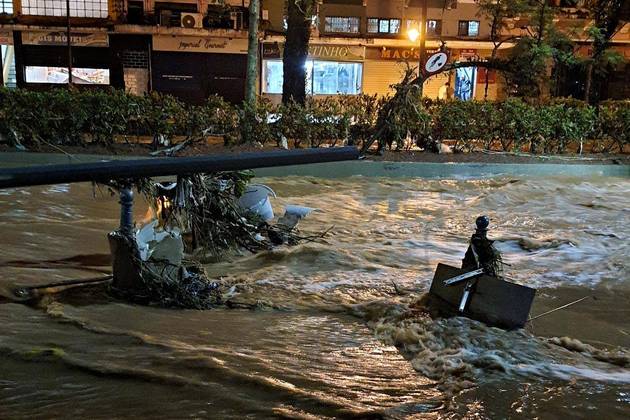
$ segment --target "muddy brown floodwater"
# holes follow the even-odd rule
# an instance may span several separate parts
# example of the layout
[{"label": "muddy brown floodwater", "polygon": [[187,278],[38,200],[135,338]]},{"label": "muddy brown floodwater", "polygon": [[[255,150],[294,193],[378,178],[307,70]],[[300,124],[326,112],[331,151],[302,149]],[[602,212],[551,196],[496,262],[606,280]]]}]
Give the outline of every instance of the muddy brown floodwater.
[{"label": "muddy brown floodwater", "polygon": [[[278,211],[287,203],[319,208],[300,225],[305,232],[336,226],[327,243],[311,243],[206,266],[210,275],[233,283],[240,299],[260,302],[260,310],[219,309],[206,311],[172,310],[132,305],[110,299],[71,303],[52,300],[38,308],[11,302],[0,303],[0,418],[242,418],[246,417],[325,418],[630,418],[630,180],[612,177],[570,178],[500,177],[479,179],[398,179],[351,177],[339,179],[292,177],[262,179],[282,197],[273,203]],[[0,295],[15,287],[90,276],[108,271],[106,234],[117,226],[117,199],[83,184],[0,191]],[[459,265],[478,214],[488,214],[492,220],[490,235],[504,253],[509,278],[538,289],[533,316],[588,295],[586,301],[533,322],[523,331],[506,332],[463,318],[434,320],[409,312],[429,286],[437,262]],[[145,213],[146,204],[137,203],[138,219]]]}]

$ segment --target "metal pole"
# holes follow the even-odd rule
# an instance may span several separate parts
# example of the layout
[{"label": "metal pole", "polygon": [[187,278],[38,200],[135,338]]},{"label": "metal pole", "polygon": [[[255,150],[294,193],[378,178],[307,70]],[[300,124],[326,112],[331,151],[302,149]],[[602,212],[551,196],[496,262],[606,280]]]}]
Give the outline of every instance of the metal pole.
[{"label": "metal pole", "polygon": [[72,59],[71,38],[71,34],[70,11],[70,0],[66,0],[66,9],[67,19],[66,21],[67,25],[66,32],[67,39],[68,61],[68,85],[71,86],[72,84]]},{"label": "metal pole", "polygon": [[133,206],[134,194],[132,188],[129,186],[120,190],[119,202],[121,206],[120,213],[120,231],[124,234],[128,236],[132,236],[133,232]]},{"label": "metal pole", "polygon": [[113,179],[135,179],[161,176],[184,175],[198,173],[210,173],[272,167],[353,160],[358,160],[359,154],[355,147],[342,147],[340,148],[328,148],[273,151],[269,152],[243,153],[236,155],[212,155],[178,158],[161,158],[105,161],[88,163],[31,166],[12,168],[0,168],[0,189],[39,185],[80,182],[107,182]]},{"label": "metal pole", "polygon": [[419,86],[420,97],[423,95],[424,73],[425,72],[424,65],[425,67],[426,43],[427,9],[427,0],[422,0],[421,12],[420,23],[420,39],[419,62],[419,76],[422,82]]}]

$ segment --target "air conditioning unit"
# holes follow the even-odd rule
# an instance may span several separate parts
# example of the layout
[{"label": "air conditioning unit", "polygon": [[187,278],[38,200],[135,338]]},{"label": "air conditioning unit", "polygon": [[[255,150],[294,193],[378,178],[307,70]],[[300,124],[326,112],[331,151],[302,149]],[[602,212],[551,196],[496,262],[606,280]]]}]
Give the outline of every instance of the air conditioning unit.
[{"label": "air conditioning unit", "polygon": [[230,14],[230,18],[232,22],[232,29],[237,30],[241,30],[243,27],[243,12],[231,12]]},{"label": "air conditioning unit", "polygon": [[203,15],[199,13],[181,13],[181,26],[185,28],[203,28]]}]

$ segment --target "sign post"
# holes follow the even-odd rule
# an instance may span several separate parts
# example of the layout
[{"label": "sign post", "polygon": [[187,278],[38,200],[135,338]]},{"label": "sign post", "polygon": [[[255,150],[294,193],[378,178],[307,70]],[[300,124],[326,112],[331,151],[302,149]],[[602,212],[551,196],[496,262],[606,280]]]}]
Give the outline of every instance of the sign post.
[{"label": "sign post", "polygon": [[446,53],[440,51],[430,56],[425,63],[423,71],[425,72],[425,75],[430,75],[439,72],[445,66],[448,61],[448,57]]},{"label": "sign post", "polygon": [[66,36],[67,40],[68,60],[68,85],[72,87],[72,56],[71,37],[71,33],[70,10],[70,0],[66,0],[67,27]]}]

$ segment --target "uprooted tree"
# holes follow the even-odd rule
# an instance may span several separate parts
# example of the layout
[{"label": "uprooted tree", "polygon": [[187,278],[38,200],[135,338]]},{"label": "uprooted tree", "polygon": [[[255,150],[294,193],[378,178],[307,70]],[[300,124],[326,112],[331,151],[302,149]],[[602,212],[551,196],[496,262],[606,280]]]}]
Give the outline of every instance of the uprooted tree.
[{"label": "uprooted tree", "polygon": [[[108,235],[113,258],[113,282],[109,290],[117,296],[139,303],[170,307],[205,309],[224,304],[235,304],[226,300],[236,294],[234,285],[209,279],[202,264],[222,260],[246,251],[252,253],[270,250],[276,246],[316,241],[324,237],[331,230],[304,236],[297,229],[298,221],[314,209],[298,206],[287,206],[285,214],[271,225],[272,215],[259,211],[258,206],[249,207],[241,199],[258,200],[260,185],[247,186],[254,174],[248,171],[179,176],[176,183],[161,184],[145,178],[109,182],[110,189],[128,192],[132,183],[143,194],[154,210],[154,217],[135,232],[133,227],[126,225]],[[249,305],[242,302],[236,306]]]},{"label": "uprooted tree", "polygon": [[[392,86],[394,94],[381,106],[373,134],[364,144],[362,151],[365,152],[378,140],[378,151],[395,143],[400,144],[405,138],[412,137],[419,146],[429,150],[436,150],[437,142],[428,135],[428,131],[422,129],[425,116],[421,108],[421,87],[428,78],[440,73],[453,71],[459,68],[470,67],[493,69],[501,73],[507,84],[512,96],[539,98],[545,89],[546,77],[549,69],[564,63],[576,61],[573,43],[553,27],[554,12],[546,0],[495,0],[489,1],[481,0],[481,11],[490,21],[491,38],[494,46],[490,58],[448,63],[437,73],[427,74],[421,70],[415,79],[412,71],[408,71],[400,83]],[[516,33],[503,35],[508,21],[517,16],[525,16],[529,24]],[[515,44],[506,55],[499,55],[498,50],[506,41]],[[404,130],[400,128],[400,121],[405,121]],[[608,0],[612,2],[622,2],[626,0]],[[441,48],[445,48],[444,41]]]}]

